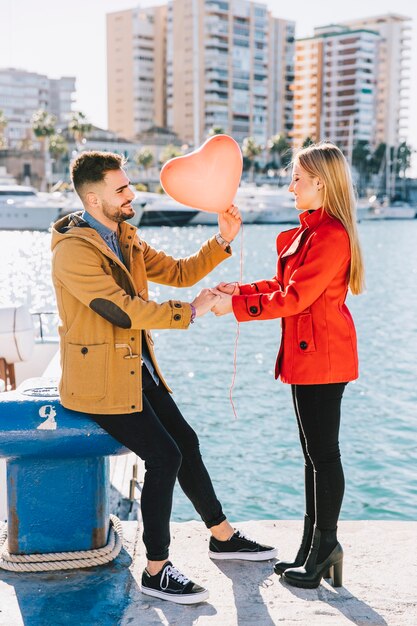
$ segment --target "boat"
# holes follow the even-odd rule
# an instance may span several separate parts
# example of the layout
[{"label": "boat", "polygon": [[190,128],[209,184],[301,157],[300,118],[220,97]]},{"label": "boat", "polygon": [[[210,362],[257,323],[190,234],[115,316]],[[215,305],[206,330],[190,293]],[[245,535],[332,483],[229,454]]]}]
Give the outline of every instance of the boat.
[{"label": "boat", "polygon": [[5,185],[0,185],[0,229],[5,230],[48,230],[50,224],[57,219],[61,206],[60,200],[53,194],[42,194],[32,187],[14,184],[7,184]]},{"label": "boat", "polygon": [[413,219],[417,218],[417,207],[403,201],[395,201],[386,205],[375,203],[368,203],[368,206],[364,207],[358,206],[357,216],[358,214],[358,221],[367,220],[375,220],[382,219],[384,220]]},{"label": "boat", "polygon": [[184,226],[189,224],[193,218],[200,212],[196,209],[183,205],[164,195],[150,192],[141,192],[140,194],[144,203],[143,212],[139,224],[140,227],[145,226]]},{"label": "boat", "polygon": [[294,198],[286,188],[275,188],[253,187],[251,188],[242,188],[241,193],[242,201],[252,201],[255,205],[257,209],[257,216],[255,220],[255,224],[279,224],[284,223],[295,224],[299,223],[299,214],[295,207]]}]

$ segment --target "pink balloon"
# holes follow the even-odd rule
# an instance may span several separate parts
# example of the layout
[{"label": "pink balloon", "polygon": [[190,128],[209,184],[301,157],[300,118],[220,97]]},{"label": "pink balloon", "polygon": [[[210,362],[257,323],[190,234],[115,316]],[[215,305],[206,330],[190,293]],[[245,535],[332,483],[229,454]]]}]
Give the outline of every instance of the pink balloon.
[{"label": "pink balloon", "polygon": [[181,204],[209,212],[221,213],[231,206],[239,185],[242,172],[243,161],[240,147],[234,139],[227,135],[215,135],[207,140],[200,148],[186,155],[171,159],[165,163],[161,170],[160,177],[161,184],[166,193]]}]

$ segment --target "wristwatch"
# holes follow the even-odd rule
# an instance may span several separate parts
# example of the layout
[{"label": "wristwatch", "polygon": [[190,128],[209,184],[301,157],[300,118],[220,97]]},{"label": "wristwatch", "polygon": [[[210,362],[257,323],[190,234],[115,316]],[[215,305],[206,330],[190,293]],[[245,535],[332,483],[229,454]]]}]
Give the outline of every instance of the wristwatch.
[{"label": "wristwatch", "polygon": [[229,246],[230,248],[230,242],[224,239],[220,233],[217,233],[215,236],[217,242],[218,242],[226,251]]}]

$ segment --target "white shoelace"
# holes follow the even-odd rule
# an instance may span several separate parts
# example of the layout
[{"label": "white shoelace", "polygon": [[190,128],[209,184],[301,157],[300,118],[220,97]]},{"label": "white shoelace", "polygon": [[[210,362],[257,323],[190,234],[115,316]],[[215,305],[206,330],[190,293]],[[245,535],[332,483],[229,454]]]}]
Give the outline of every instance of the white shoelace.
[{"label": "white shoelace", "polygon": [[240,530],[236,530],[236,533],[238,537],[254,544],[258,543],[257,542],[253,540],[248,537],[242,532]]},{"label": "white shoelace", "polygon": [[171,578],[175,580],[181,584],[185,586],[190,580],[184,575],[175,567],[168,564],[165,568],[161,577],[160,584],[161,589],[166,590],[169,585],[169,579]]}]

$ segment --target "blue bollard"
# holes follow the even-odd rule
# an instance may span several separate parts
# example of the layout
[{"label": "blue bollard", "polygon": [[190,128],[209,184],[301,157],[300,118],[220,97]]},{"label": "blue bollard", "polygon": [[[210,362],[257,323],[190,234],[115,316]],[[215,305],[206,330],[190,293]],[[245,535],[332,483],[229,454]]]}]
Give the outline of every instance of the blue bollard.
[{"label": "blue bollard", "polygon": [[0,394],[0,457],[7,458],[8,526],[8,544],[9,552],[17,555],[41,553],[93,550],[106,545],[109,531],[109,465],[108,456],[131,452],[109,435],[85,414],[66,409],[60,404],[55,381],[39,378],[26,380],[17,390]]}]

